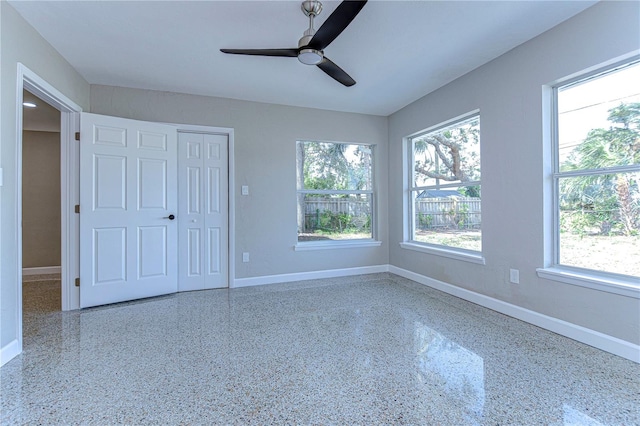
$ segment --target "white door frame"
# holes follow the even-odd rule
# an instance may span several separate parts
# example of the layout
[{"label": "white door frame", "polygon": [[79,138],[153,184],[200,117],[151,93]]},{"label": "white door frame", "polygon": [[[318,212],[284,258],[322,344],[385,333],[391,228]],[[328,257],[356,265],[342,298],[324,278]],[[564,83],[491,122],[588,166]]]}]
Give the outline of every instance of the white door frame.
[{"label": "white door frame", "polygon": [[228,230],[228,284],[227,288],[232,288],[235,277],[235,201],[234,193],[235,195],[234,144],[234,128],[204,126],[200,125],[192,125],[173,123],[165,123],[176,126],[178,132],[191,132],[213,134],[226,135],[228,139]]},{"label": "white door frame", "polygon": [[73,209],[74,205],[78,203],[78,170],[75,166],[78,162],[78,146],[74,139],[75,132],[79,130],[79,114],[83,109],[64,95],[42,78],[21,63],[17,63],[16,112],[16,220],[17,266],[16,274],[17,280],[17,329],[18,353],[22,352],[23,335],[22,324],[22,165],[23,143],[22,139],[23,117],[23,89],[27,90],[60,111],[61,115],[60,147],[61,181],[61,280],[62,310],[78,309],[79,305],[79,292],[74,283],[79,271],[79,253],[77,245],[79,220]]}]

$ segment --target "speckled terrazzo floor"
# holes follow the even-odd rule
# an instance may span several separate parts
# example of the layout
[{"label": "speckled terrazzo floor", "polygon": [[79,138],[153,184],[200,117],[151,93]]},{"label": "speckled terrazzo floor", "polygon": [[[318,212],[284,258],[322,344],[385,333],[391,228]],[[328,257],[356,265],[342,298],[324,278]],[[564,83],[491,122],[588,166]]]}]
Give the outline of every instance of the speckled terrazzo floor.
[{"label": "speckled terrazzo floor", "polygon": [[0,369],[2,424],[315,424],[521,425],[526,424],[562,425],[640,425],[640,366],[631,362],[436,291],[389,273],[238,289],[193,292],[73,312],[44,312],[29,319],[38,323],[25,338],[25,352]]}]

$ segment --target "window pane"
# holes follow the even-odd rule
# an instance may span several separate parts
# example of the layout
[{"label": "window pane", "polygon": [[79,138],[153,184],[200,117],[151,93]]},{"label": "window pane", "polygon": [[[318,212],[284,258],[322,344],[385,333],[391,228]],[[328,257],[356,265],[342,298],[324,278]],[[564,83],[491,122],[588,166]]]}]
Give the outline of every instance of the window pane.
[{"label": "window pane", "polygon": [[413,213],[414,227],[413,241],[478,251],[481,251],[481,209],[480,186],[471,186],[469,187],[449,188],[445,190],[435,190],[413,191],[414,209]]},{"label": "window pane", "polygon": [[559,263],[563,265],[579,267],[629,275],[640,276],[640,210],[640,172],[560,178],[559,182],[560,198],[560,241]]},{"label": "window pane", "polygon": [[304,179],[298,179],[298,189],[312,190],[316,189],[325,190],[354,190],[363,191],[372,190],[372,147],[368,145],[349,144],[320,142],[298,142],[297,146],[298,164],[304,164],[303,173]]},{"label": "window pane", "polygon": [[298,235],[298,241],[344,240],[359,239],[368,239],[372,238],[371,220],[372,216],[372,194],[335,194],[331,195],[323,194],[299,194],[305,205],[304,223],[299,223],[303,218],[299,219],[298,227],[301,231]]},{"label": "window pane", "polygon": [[480,181],[480,122],[479,117],[475,116],[451,126],[421,135],[412,139],[412,144],[414,163],[414,186],[436,186],[456,182]]},{"label": "window pane", "polygon": [[636,164],[640,164],[640,146],[637,141],[640,136],[640,64],[636,64],[565,87],[558,90],[558,130],[559,148],[558,155],[560,171],[593,169]]}]

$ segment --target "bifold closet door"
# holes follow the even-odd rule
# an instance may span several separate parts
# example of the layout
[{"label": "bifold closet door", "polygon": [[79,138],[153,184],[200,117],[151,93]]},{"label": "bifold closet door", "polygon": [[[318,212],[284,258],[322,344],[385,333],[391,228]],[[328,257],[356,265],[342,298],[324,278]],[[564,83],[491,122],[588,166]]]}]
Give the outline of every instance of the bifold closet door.
[{"label": "bifold closet door", "polygon": [[188,132],[178,132],[179,176],[179,290],[184,291],[228,287],[228,135]]}]

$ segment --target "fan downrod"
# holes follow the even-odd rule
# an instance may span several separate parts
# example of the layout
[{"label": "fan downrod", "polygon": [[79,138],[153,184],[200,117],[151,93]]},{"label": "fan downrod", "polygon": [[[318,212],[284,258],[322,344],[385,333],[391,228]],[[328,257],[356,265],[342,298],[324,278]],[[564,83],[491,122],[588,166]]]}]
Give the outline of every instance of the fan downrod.
[{"label": "fan downrod", "polygon": [[306,0],[301,3],[301,8],[303,12],[309,19],[309,28],[303,33],[303,37],[299,40],[298,47],[301,48],[309,43],[315,34],[314,21],[315,16],[321,13],[322,9],[322,2],[315,0]]}]

